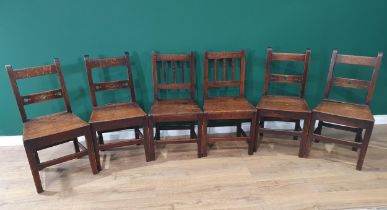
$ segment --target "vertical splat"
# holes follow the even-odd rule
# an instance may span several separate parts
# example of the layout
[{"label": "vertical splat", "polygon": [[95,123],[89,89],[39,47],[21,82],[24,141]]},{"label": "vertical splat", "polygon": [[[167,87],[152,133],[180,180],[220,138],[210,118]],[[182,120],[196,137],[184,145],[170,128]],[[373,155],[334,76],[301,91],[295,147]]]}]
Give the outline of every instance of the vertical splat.
[{"label": "vertical splat", "polygon": [[224,58],[223,61],[223,81],[227,80],[226,79],[226,58]]},{"label": "vertical splat", "polygon": [[232,81],[236,80],[235,79],[235,66],[234,61],[235,63],[234,58],[231,59],[232,69]]},{"label": "vertical splat", "polygon": [[214,81],[217,81],[217,66],[218,60],[216,59],[214,59],[213,63],[214,61]]}]

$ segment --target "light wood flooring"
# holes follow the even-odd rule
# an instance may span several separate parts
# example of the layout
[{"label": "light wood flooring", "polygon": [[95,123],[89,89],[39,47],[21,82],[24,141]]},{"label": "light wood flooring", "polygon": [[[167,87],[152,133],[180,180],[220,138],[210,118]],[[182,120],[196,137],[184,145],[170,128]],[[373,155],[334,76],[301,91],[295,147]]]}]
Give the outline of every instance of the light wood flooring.
[{"label": "light wood flooring", "polygon": [[[362,171],[355,171],[356,153],[349,148],[331,144],[314,143],[310,159],[297,158],[298,142],[287,138],[264,137],[264,142],[253,156],[247,156],[247,145],[243,143],[220,143],[213,146],[209,151],[208,157],[197,159],[195,144],[157,146],[157,161],[146,163],[142,146],[135,146],[103,152],[103,171],[93,176],[86,157],[48,168],[41,172],[45,193],[36,194],[23,146],[0,147],[0,209],[205,209],[257,209],[274,210],[305,209],[387,209],[387,125],[376,126]],[[68,153],[73,149],[70,143],[41,152],[42,160]],[[353,138],[353,135],[343,132],[333,132],[327,129],[327,133],[337,136]]]}]

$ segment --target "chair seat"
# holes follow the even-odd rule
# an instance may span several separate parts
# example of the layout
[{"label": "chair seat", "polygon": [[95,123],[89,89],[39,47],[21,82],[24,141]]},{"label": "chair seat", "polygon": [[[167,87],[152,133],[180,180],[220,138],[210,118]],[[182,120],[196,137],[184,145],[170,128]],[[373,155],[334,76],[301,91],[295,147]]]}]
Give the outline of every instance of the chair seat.
[{"label": "chair seat", "polygon": [[306,102],[303,98],[287,96],[263,96],[257,106],[257,109],[261,109],[278,111],[295,112],[306,112],[304,113],[310,112],[309,108]]},{"label": "chair seat", "polygon": [[373,114],[367,105],[352,104],[350,103],[341,102],[325,100],[317,106],[313,111],[316,112],[331,115],[342,117],[355,119],[368,121],[373,122],[374,120]]},{"label": "chair seat", "polygon": [[155,116],[173,116],[180,115],[193,114],[197,114],[201,113],[201,109],[200,108],[194,101],[190,100],[166,100],[162,101],[156,101],[154,105],[152,106],[150,111],[150,115]]},{"label": "chair seat", "polygon": [[118,103],[116,104],[111,104],[103,106],[99,106],[95,108],[92,112],[89,122],[89,123],[93,124],[94,123],[109,122],[121,120],[130,119],[141,117],[145,117],[147,115],[146,114],[138,104],[134,103]]},{"label": "chair seat", "polygon": [[216,113],[233,112],[231,113],[238,112],[253,112],[255,111],[255,107],[248,102],[245,98],[235,97],[218,97],[216,98],[205,99],[204,102],[204,112],[209,113]]},{"label": "chair seat", "polygon": [[76,129],[83,128],[88,126],[88,124],[78,117],[71,113],[64,112],[66,113],[59,113],[45,116],[33,119],[23,124],[23,140],[28,141],[45,137],[56,134],[71,131]]}]

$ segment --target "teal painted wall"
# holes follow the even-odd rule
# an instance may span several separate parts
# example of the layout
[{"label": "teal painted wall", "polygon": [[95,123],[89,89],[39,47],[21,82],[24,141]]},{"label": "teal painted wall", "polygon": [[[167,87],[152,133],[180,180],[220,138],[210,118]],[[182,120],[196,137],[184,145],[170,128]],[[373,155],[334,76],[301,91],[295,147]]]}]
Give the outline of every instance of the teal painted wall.
[{"label": "teal painted wall", "polygon": [[[322,1],[300,0],[287,1],[279,0],[264,1],[254,0],[233,1],[229,0],[218,1],[214,0],[146,0],[136,1],[122,0],[110,1],[86,0],[80,1],[38,0],[34,1],[6,0],[0,2],[0,67],[10,63],[16,68],[40,65],[50,63],[54,57],[60,57],[73,109],[76,114],[87,120],[91,109],[91,105],[82,56],[89,53],[92,57],[121,55],[127,49],[131,54],[137,97],[141,105],[148,111],[152,102],[151,51],[156,50],[160,52],[188,52],[192,50],[196,53],[197,85],[197,99],[202,104],[203,64],[203,53],[205,49],[214,51],[247,49],[246,96],[255,105],[262,94],[264,65],[266,49],[270,45],[274,50],[302,52],[308,47],[312,50],[306,97],[312,108],[322,99],[332,48],[338,48],[341,53],[375,56],[378,50],[387,52],[387,0],[326,0]],[[20,117],[5,70],[0,72],[0,135],[17,135],[22,133]],[[387,98],[385,92],[387,88],[387,64],[382,67],[371,108],[375,114],[387,114]],[[28,110],[33,116],[59,110],[62,106],[57,102],[34,105]],[[54,79],[44,83],[38,80],[33,79],[23,86],[24,93],[43,89],[54,84]],[[338,90],[335,97],[359,101],[362,95],[352,91]],[[366,77],[364,70],[355,70],[351,77]],[[121,93],[115,96],[122,99]]]}]

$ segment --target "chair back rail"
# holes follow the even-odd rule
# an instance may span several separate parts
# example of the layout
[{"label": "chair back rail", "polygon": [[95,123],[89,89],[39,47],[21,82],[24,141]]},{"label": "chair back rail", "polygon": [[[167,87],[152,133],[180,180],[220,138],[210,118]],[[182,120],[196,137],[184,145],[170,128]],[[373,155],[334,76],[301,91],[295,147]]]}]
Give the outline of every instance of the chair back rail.
[{"label": "chair back rail", "polygon": [[[367,90],[367,95],[365,99],[365,104],[369,106],[370,100],[371,101],[379,72],[383,55],[380,51],[376,57],[361,56],[349,55],[338,54],[338,49],[333,50],[333,51],[330,65],[324,97],[326,99],[328,99],[331,92],[332,86],[338,86],[346,88],[364,89]],[[372,75],[370,80],[365,80],[353,79],[349,78],[337,77],[334,75],[334,71],[336,63],[347,64],[352,65],[372,67],[373,69]]]},{"label": "chair back rail", "polygon": [[[208,89],[211,88],[229,87],[234,86],[239,86],[239,96],[242,97],[244,96],[245,74],[245,51],[241,50],[240,52],[205,52],[204,59],[204,97],[208,99]],[[236,81],[235,77],[236,69],[235,64],[238,59],[240,62],[239,71],[240,69],[240,79]],[[209,64],[212,60],[213,66],[213,81],[209,81]],[[226,75],[228,63],[231,63],[231,80],[227,80]],[[221,69],[220,69],[222,77],[218,79],[218,63],[221,63]]]},{"label": "chair back rail", "polygon": [[[131,102],[136,102],[133,82],[131,70],[131,66],[129,54],[128,52],[125,52],[123,57],[100,58],[94,59],[91,58],[87,55],[84,56],[84,58],[88,79],[89,87],[91,95],[92,103],[93,107],[99,106],[96,97],[96,92],[105,91],[125,89],[128,89],[131,97]],[[92,75],[92,71],[98,68],[105,68],[116,67],[121,66],[126,67],[128,76],[128,80],[121,80],[102,82],[94,82]]]},{"label": "chair back rail", "polygon": [[[55,58],[53,64],[41,66],[18,69],[14,70],[11,65],[6,65],[6,70],[7,70],[10,81],[17,103],[21,117],[23,122],[27,122],[28,118],[26,113],[25,106],[27,105],[49,101],[54,99],[63,98],[67,113],[68,112],[72,112],[69,98],[61,69],[61,65],[59,59]],[[57,74],[58,78],[61,88],[59,89],[50,90],[32,94],[25,95],[21,95],[17,82],[19,80],[48,75],[52,74]]]},{"label": "chair back rail", "polygon": [[[190,96],[193,101],[194,99],[194,56],[192,51],[190,54],[161,54],[153,51],[152,56],[152,65],[154,88],[154,99],[155,101],[159,100],[159,90],[180,90],[185,89],[190,90]],[[188,66],[190,74],[189,73],[190,79],[186,84],[185,77],[185,70]],[[172,75],[172,80],[173,81],[169,82],[167,76],[169,71]],[[177,76],[179,70],[180,71],[181,79],[179,83]],[[161,78],[157,77],[161,74]]]},{"label": "chair back rail", "polygon": [[[307,48],[305,54],[297,53],[293,53],[273,52],[271,48],[267,48],[267,56],[265,70],[264,91],[264,95],[268,95],[269,86],[271,82],[282,83],[297,83],[301,84],[300,93],[300,97],[304,99],[305,93],[306,83],[308,71],[310,55],[310,50]],[[272,74],[270,69],[272,61],[279,61],[300,62],[304,62],[303,73],[302,75],[275,74]]]}]

